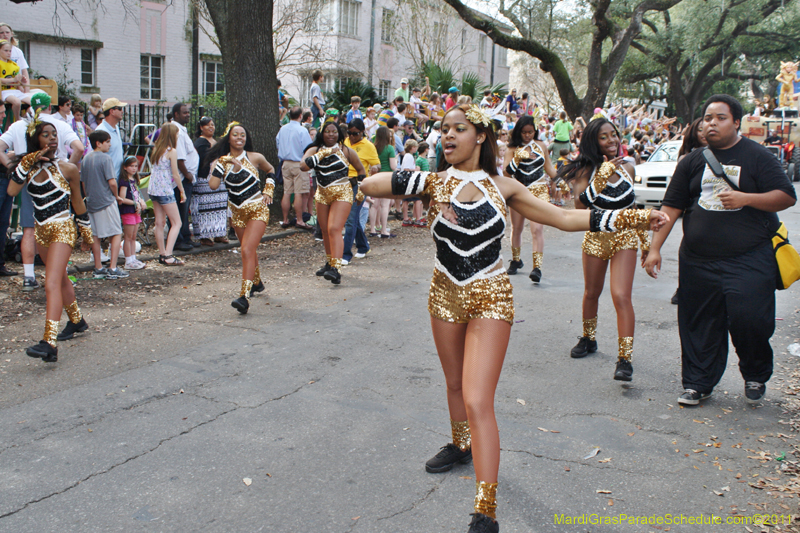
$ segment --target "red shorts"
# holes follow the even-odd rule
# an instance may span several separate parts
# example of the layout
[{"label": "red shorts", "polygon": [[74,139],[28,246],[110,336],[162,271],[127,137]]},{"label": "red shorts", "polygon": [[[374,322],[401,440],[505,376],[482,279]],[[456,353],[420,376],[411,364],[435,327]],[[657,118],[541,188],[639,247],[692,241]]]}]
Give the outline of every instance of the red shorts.
[{"label": "red shorts", "polygon": [[121,214],[121,220],[123,225],[135,225],[141,223],[141,216],[137,213],[130,213],[126,214]]}]

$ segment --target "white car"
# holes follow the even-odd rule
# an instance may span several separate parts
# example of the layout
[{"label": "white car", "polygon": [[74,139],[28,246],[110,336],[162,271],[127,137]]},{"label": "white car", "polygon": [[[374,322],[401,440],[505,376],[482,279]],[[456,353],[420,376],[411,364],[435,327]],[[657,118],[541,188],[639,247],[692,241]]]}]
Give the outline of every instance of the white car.
[{"label": "white car", "polygon": [[658,146],[645,163],[635,166],[634,189],[637,205],[660,207],[669,183],[677,165],[678,153],[683,141],[669,141]]}]

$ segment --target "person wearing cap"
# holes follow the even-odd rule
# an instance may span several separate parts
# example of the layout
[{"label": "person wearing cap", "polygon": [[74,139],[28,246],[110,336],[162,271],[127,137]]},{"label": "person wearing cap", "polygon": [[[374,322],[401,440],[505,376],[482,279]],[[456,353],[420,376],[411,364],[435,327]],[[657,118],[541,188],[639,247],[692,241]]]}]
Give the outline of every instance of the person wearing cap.
[{"label": "person wearing cap", "polygon": [[[13,161],[5,151],[12,151],[15,160],[21,157],[27,153],[27,142],[25,137],[28,126],[38,112],[40,121],[51,123],[55,126],[59,143],[56,153],[56,157],[79,166],[84,153],[84,145],[69,125],[52,117],[49,113],[51,102],[50,96],[43,92],[37,92],[31,98],[31,106],[26,116],[15,122],[0,136],[0,164],[8,168]],[[23,229],[23,235],[21,246],[24,274],[22,291],[30,291],[40,288],[36,280],[34,269],[35,252],[34,215],[32,199],[24,187],[19,196],[21,200],[20,215],[20,222]],[[71,156],[68,150],[72,150]]]},{"label": "person wearing cap", "polygon": [[401,80],[401,87],[395,90],[395,97],[402,96],[404,102],[409,102],[410,98],[408,86],[408,79],[404,77]]},{"label": "person wearing cap", "polygon": [[445,101],[445,111],[448,111],[451,107],[455,106],[458,100],[459,96],[459,91],[457,87],[453,86],[448,90],[448,96]]},{"label": "person wearing cap", "polygon": [[97,126],[96,131],[105,131],[111,136],[111,146],[107,154],[111,157],[114,166],[115,175],[119,175],[123,159],[123,150],[122,141],[118,125],[122,121],[123,115],[123,108],[129,104],[120,101],[116,98],[112,97],[105,100],[102,107],[104,115],[104,120]]}]

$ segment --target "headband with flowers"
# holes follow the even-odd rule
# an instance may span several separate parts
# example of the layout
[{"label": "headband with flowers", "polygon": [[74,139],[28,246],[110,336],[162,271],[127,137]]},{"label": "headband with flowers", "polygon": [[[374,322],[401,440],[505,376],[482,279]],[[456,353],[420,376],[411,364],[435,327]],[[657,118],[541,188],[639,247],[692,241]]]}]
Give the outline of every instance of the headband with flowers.
[{"label": "headband with flowers", "polygon": [[465,113],[466,118],[475,125],[482,124],[485,128],[489,128],[491,124],[492,120],[488,113],[476,105],[472,104],[468,110]]},{"label": "headband with flowers", "polygon": [[37,128],[43,121],[38,118],[43,108],[40,108],[35,111],[34,117],[30,121],[27,127],[27,132],[28,136],[32,136]]}]

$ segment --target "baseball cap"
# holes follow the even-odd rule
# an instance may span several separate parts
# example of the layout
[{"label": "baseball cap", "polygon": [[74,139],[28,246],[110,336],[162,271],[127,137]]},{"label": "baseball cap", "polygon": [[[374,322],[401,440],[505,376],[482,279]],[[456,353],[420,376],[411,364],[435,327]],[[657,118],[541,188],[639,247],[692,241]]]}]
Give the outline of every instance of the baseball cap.
[{"label": "baseball cap", "polygon": [[401,84],[408,84],[408,79],[404,77],[404,78],[401,79]]},{"label": "baseball cap", "polygon": [[382,104],[377,103],[375,105],[374,103],[373,109],[378,112],[379,112],[383,109],[381,105]]},{"label": "baseball cap", "polygon": [[441,121],[435,121],[432,128],[436,130],[441,129]]},{"label": "baseball cap", "polygon": [[47,93],[43,92],[36,92],[31,98],[30,104],[32,108],[45,107],[49,107],[51,104],[51,98]]},{"label": "baseball cap", "polygon": [[111,109],[117,107],[124,107],[128,105],[127,103],[121,102],[116,98],[112,98],[106,99],[103,104],[103,112],[106,112]]},{"label": "baseball cap", "polygon": [[454,86],[450,88],[448,92],[451,93],[453,93],[458,92],[458,88]]}]

